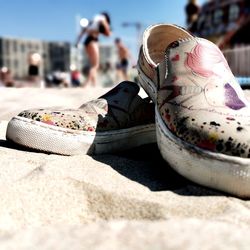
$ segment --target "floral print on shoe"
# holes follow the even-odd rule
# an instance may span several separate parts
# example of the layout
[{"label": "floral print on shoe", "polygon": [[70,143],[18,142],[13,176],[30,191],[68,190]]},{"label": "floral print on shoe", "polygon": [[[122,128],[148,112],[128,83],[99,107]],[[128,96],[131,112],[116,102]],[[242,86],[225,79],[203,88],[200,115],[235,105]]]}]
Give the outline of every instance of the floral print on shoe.
[{"label": "floral print on shoe", "polygon": [[167,56],[168,74],[167,78],[160,88],[157,102],[159,111],[163,120],[167,126],[175,135],[189,143],[204,149],[229,155],[250,158],[250,108],[242,90],[236,81],[223,55],[217,46],[207,40],[198,38],[194,38],[177,42],[170,45],[167,51]]}]

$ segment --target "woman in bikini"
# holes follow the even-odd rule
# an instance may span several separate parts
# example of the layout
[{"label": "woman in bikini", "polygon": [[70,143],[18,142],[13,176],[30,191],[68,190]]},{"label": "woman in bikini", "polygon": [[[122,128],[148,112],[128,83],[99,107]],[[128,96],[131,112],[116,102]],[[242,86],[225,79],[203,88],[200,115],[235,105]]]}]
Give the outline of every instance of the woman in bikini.
[{"label": "woman in bikini", "polygon": [[87,86],[88,84],[92,84],[92,86],[96,86],[97,75],[97,71],[99,67],[99,53],[98,38],[100,34],[102,34],[106,36],[110,36],[111,34],[110,23],[110,19],[109,15],[105,12],[102,13],[94,17],[93,21],[91,21],[87,27],[83,28],[77,39],[77,41],[76,46],[79,43],[83,35],[86,34],[86,38],[84,42],[85,49],[89,59],[90,63],[90,69],[86,82],[84,86]]}]

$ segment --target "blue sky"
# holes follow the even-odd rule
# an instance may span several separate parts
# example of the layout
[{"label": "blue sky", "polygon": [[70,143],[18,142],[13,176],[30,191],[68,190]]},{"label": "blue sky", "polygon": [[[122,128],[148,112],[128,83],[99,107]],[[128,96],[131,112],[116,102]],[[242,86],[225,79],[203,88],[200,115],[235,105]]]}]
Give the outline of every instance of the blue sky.
[{"label": "blue sky", "polygon": [[[120,25],[125,21],[134,22],[140,21],[146,27],[152,23],[163,22],[175,23],[181,25],[185,25],[185,18],[184,7],[187,1],[185,0],[6,0],[0,0],[1,11],[0,16],[0,36],[5,36],[40,39],[46,40],[75,41],[76,33],[76,15],[83,17],[89,18],[101,11],[106,11],[110,13],[112,21],[113,37],[107,41],[110,42],[116,37],[121,37],[130,48],[136,42],[136,33],[134,27],[125,28]],[[199,0],[200,4],[205,0]]]}]

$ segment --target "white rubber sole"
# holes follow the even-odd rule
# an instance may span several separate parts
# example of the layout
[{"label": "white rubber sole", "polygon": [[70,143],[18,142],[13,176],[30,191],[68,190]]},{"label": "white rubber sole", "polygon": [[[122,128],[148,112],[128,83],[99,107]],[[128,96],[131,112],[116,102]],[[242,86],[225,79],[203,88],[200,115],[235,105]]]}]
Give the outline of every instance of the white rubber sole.
[{"label": "white rubber sole", "polygon": [[151,79],[146,76],[140,68],[141,67],[137,66],[138,74],[138,80],[140,85],[145,91],[152,100],[155,104],[156,103],[157,95],[157,90],[155,85]]},{"label": "white rubber sole", "polygon": [[142,145],[156,142],[155,124],[142,125],[130,128],[110,131],[106,132],[96,132],[76,131],[74,130],[61,128],[18,116],[16,116],[8,123],[6,135],[6,139],[18,144],[32,149],[65,155],[86,154],[98,154],[111,153],[128,149]]},{"label": "white rubber sole", "polygon": [[203,150],[182,140],[171,133],[167,128],[158,112],[156,107],[156,129],[157,141],[162,157],[169,163],[172,168],[185,177],[199,184],[226,192],[244,198],[250,198],[250,159],[231,156],[226,155]]}]

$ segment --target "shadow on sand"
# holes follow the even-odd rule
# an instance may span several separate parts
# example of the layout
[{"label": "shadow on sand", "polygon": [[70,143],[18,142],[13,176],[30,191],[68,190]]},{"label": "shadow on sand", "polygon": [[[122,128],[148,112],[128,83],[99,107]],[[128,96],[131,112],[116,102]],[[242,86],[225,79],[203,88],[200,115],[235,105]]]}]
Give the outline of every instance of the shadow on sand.
[{"label": "shadow on sand", "polygon": [[[163,160],[158,149],[157,144],[149,144],[119,153],[114,154],[96,155],[92,156],[93,159],[108,165],[120,174],[133,181],[135,181],[147,187],[153,192],[166,191],[171,191],[177,194],[187,196],[221,196],[223,194],[208,188],[202,187],[188,180],[180,175],[171,168],[166,161]],[[26,152],[42,153],[36,150],[26,148],[5,140],[0,140],[0,147],[8,148]]]},{"label": "shadow on sand", "polygon": [[202,187],[188,180],[180,175],[171,168],[166,161],[162,158],[157,146],[157,144],[149,144],[114,155],[93,156],[93,159],[104,163],[111,166],[115,170],[122,175],[147,187],[152,191],[156,192],[163,191],[172,191],[180,195],[189,196],[220,196],[223,194],[216,191],[212,190],[208,188]]}]

